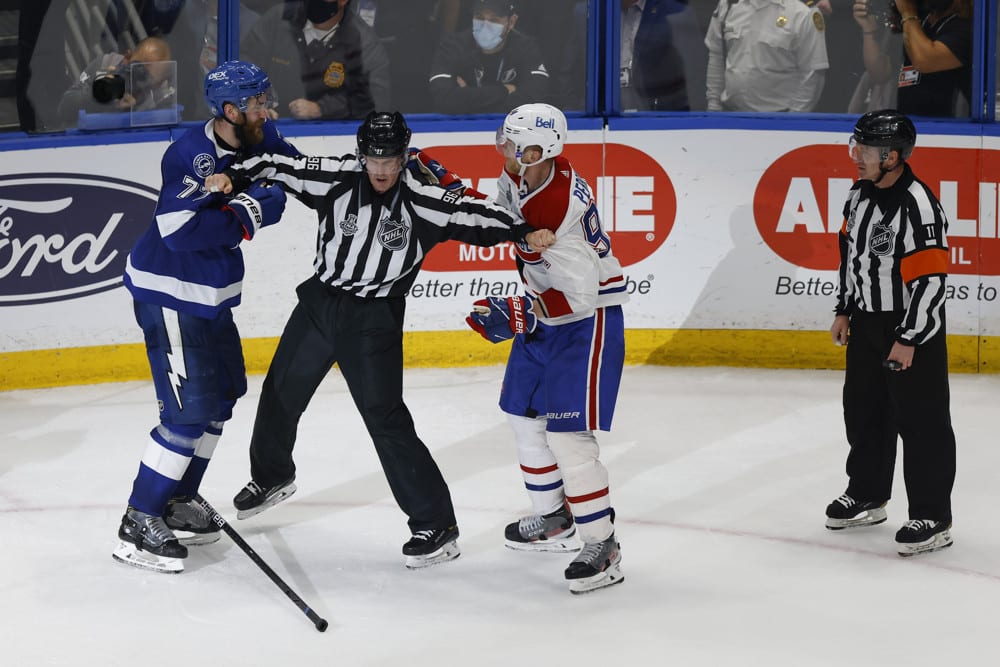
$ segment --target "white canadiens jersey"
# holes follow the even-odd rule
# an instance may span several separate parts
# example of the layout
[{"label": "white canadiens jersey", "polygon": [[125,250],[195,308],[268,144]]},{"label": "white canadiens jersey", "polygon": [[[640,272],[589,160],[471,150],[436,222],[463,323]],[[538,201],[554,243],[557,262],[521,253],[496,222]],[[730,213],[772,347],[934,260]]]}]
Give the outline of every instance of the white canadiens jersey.
[{"label": "white canadiens jersey", "polygon": [[518,214],[534,229],[551,229],[556,235],[556,242],[542,253],[532,252],[524,242],[516,245],[518,268],[537,317],[544,323],[552,325],[582,320],[594,315],[595,309],[625,303],[628,299],[622,267],[612,253],[610,240],[601,223],[591,188],[584,178],[577,174],[567,159],[557,156],[548,177],[540,187],[528,194],[522,178],[504,171],[498,182],[497,203]]}]

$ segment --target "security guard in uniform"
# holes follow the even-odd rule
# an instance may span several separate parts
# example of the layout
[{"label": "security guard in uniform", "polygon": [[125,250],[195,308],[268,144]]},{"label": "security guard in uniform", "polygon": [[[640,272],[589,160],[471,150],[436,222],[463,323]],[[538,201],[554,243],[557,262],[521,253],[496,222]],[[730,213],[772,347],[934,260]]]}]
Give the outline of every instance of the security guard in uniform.
[{"label": "security guard in uniform", "polygon": [[391,93],[389,60],[375,32],[349,7],[349,0],[307,0],[303,2],[276,4],[256,22],[241,46],[241,51],[267,68],[279,99],[279,115],[300,120],[329,119],[362,119],[376,108],[391,108]]},{"label": "security guard in uniform", "polygon": [[806,6],[798,0],[720,0],[706,33],[705,44],[709,51],[706,88],[707,106],[709,111],[808,112],[814,109],[822,91],[828,63],[825,38],[825,25],[821,12]]}]

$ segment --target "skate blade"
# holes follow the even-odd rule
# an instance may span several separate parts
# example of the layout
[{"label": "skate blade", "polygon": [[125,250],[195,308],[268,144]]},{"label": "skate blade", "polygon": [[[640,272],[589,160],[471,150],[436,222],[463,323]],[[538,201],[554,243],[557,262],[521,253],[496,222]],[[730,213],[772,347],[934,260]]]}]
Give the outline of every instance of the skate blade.
[{"label": "skate blade", "polygon": [[258,514],[274,506],[288,498],[295,493],[297,489],[296,485],[292,483],[280,491],[260,505],[250,509],[237,511],[237,519],[241,520],[249,518]]},{"label": "skate blade", "polygon": [[620,563],[615,563],[603,572],[590,578],[570,580],[569,586],[570,592],[577,595],[586,593],[624,582],[624,576],[620,567]]},{"label": "skate blade", "polygon": [[112,555],[114,560],[134,567],[162,573],[176,574],[183,571],[183,559],[157,556],[144,551],[140,551],[132,544],[121,540]]},{"label": "skate blade", "polygon": [[826,522],[826,527],[831,530],[839,530],[851,528],[877,525],[887,521],[887,514],[884,508],[881,507],[866,511],[863,515],[856,516],[850,519],[842,519],[828,518]]},{"label": "skate blade", "polygon": [[221,536],[221,532],[201,533],[194,533],[183,531],[175,531],[175,535],[178,539],[179,543],[186,546],[201,546],[215,543],[219,541]]},{"label": "skate blade", "polygon": [[419,569],[428,567],[456,559],[460,556],[460,550],[456,542],[452,541],[447,543],[436,551],[426,555],[414,556],[407,556],[405,566],[409,569]]},{"label": "skate blade", "polygon": [[909,557],[920,554],[936,551],[952,546],[953,542],[948,530],[936,535],[931,539],[923,543],[909,544],[901,544],[897,543],[898,551],[898,555],[902,557]]},{"label": "skate blade", "polygon": [[580,551],[582,544],[577,540],[570,538],[564,538],[562,539],[550,539],[524,543],[509,540],[505,540],[505,546],[511,550],[527,552],[542,552],[565,553]]}]

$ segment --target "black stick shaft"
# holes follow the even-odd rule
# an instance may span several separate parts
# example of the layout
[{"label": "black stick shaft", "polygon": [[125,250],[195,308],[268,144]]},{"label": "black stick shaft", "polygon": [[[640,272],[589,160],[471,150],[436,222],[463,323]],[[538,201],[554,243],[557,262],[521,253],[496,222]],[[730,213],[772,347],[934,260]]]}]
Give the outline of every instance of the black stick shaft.
[{"label": "black stick shaft", "polygon": [[313,623],[318,631],[323,632],[327,629],[328,623],[303,601],[301,597],[287,585],[284,581],[229,524],[200,494],[196,494],[195,499],[208,514],[211,520],[223,530],[229,537]]}]

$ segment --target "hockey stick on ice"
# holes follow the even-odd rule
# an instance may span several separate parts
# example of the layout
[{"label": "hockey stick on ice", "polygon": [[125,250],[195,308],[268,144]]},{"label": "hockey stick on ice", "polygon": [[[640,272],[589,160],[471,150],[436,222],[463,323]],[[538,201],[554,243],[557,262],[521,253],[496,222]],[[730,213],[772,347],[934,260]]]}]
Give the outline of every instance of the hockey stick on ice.
[{"label": "hockey stick on ice", "polygon": [[322,618],[301,599],[281,578],[227,522],[200,494],[196,494],[194,498],[208,514],[211,521],[220,527],[232,540],[271,580],[313,623],[319,632],[324,632],[328,626],[328,622]]}]

